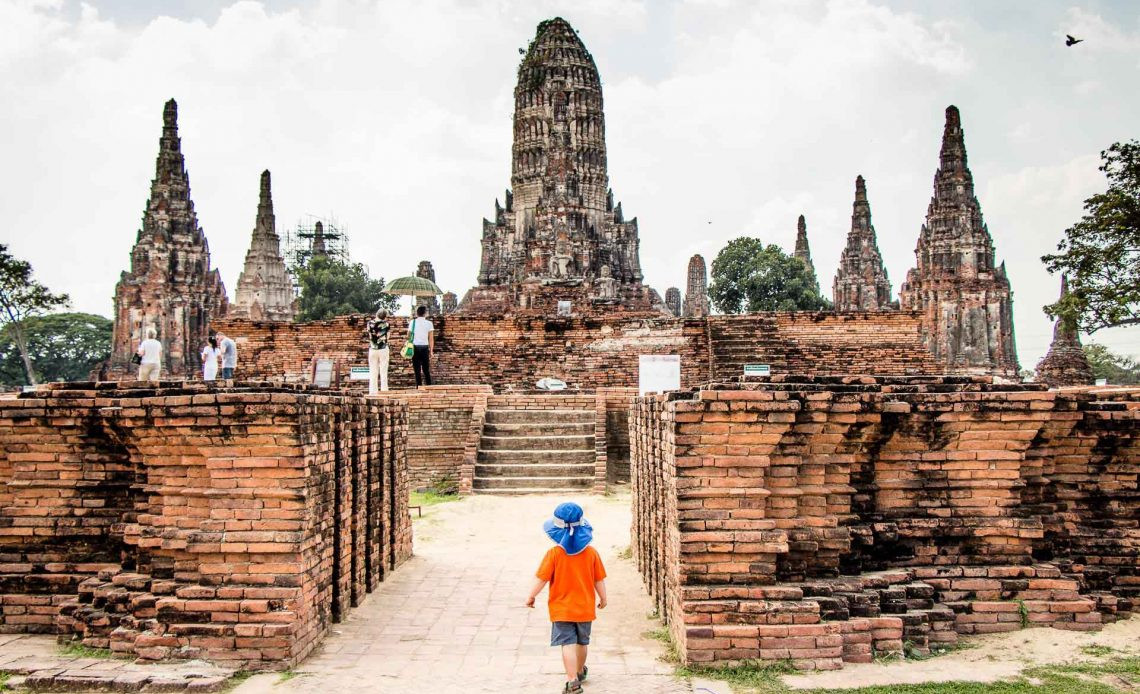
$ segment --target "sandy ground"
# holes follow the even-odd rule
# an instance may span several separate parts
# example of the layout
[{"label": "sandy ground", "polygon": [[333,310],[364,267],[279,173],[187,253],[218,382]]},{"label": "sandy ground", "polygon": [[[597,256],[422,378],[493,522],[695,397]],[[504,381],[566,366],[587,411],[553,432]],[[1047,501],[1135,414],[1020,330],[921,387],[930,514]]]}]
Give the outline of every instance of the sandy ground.
[{"label": "sandy ground", "polygon": [[924,683],[956,680],[961,681],[988,682],[1017,677],[1024,669],[1039,665],[1098,660],[1080,649],[1089,646],[1104,646],[1114,649],[1107,657],[1118,657],[1122,655],[1140,655],[1140,617],[1109,625],[1099,632],[1070,632],[1047,628],[1033,628],[1010,633],[961,638],[966,648],[927,660],[847,665],[843,670],[784,677],[785,683],[795,688],[853,688],[879,685]]}]

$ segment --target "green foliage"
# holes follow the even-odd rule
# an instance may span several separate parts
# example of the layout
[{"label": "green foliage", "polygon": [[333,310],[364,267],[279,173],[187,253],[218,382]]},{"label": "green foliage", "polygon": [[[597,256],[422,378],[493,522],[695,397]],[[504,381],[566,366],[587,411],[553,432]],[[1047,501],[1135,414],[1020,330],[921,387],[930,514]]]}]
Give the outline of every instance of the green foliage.
[{"label": "green foliage", "polygon": [[1089,335],[1101,328],[1121,325],[1140,324],[1140,140],[1114,144],[1101,154],[1103,171],[1108,179],[1108,190],[1088,198],[1084,204],[1085,216],[1065,232],[1065,237],[1058,245],[1058,253],[1041,257],[1049,271],[1067,274],[1070,292],[1059,301],[1044,308],[1051,317],[1059,316]]},{"label": "green foliage", "polygon": [[1017,600],[1018,610],[1021,628],[1024,629],[1029,627],[1029,612],[1024,600]]},{"label": "green foliage", "polygon": [[1111,385],[1133,385],[1140,384],[1140,363],[1129,357],[1112,353],[1106,346],[1094,343],[1082,346],[1095,378],[1104,379]]},{"label": "green foliage", "polygon": [[1114,648],[1109,646],[1097,644],[1089,644],[1081,647],[1080,649],[1083,654],[1095,657],[1104,657],[1117,651]]},{"label": "green foliage", "polygon": [[796,672],[790,661],[745,661],[734,665],[698,665],[679,667],[677,674],[682,677],[701,677],[726,681],[735,690],[742,689],[746,691],[765,693],[790,692],[779,676]]},{"label": "green foliage", "polygon": [[[38,381],[45,382],[86,380],[93,369],[110,354],[113,321],[101,316],[84,313],[61,313],[28,318],[23,321],[23,328],[28,354]],[[12,386],[28,383],[22,356],[13,335],[13,326],[9,324],[0,329],[0,384]]]},{"label": "green foliage", "polygon": [[38,383],[29,353],[25,322],[30,318],[42,315],[69,304],[69,297],[65,294],[53,294],[43,285],[33,280],[31,264],[18,259],[9,253],[7,245],[0,243],[0,325],[15,344],[21,358],[28,384]]},{"label": "green foliage", "polygon": [[413,506],[429,507],[443,503],[460,500],[462,498],[457,494],[440,494],[431,490],[420,492],[416,491],[410,492],[409,504]]},{"label": "green foliage", "polygon": [[127,657],[125,656],[120,656],[108,649],[87,647],[78,641],[75,641],[58,645],[58,651],[60,655],[68,657],[89,658],[106,658]]},{"label": "green foliage", "polygon": [[364,265],[359,263],[348,263],[326,256],[316,256],[310,260],[306,266],[298,269],[298,280],[301,287],[298,318],[300,322],[331,319],[338,316],[359,313],[371,313],[382,307],[394,312],[397,307],[399,299],[383,292],[384,278],[372,279]]},{"label": "green foliage", "polygon": [[765,245],[758,239],[742,237],[730,241],[718,254],[712,264],[712,282],[709,288],[709,296],[714,307],[723,313],[731,314],[763,311],[828,310],[832,304],[820,295],[818,286],[807,267],[797,259],[784,253],[777,245]]}]

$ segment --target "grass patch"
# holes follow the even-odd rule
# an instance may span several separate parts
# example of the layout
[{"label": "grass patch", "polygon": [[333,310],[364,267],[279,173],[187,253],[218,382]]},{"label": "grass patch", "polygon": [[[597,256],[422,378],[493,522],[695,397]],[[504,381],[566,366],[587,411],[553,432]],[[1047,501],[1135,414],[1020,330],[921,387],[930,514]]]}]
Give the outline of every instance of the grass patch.
[{"label": "grass patch", "polygon": [[0,672],[0,692],[5,692],[10,690],[6,683],[11,676],[11,674],[7,672]]},{"label": "grass patch", "polygon": [[1029,624],[1029,612],[1024,600],[1017,600],[1020,623],[1022,629],[1028,628]]},{"label": "grass patch", "polygon": [[624,560],[628,560],[632,559],[632,551],[631,546],[627,546],[617,554],[618,558]]},{"label": "grass patch", "polygon": [[666,653],[660,658],[665,662],[671,663],[680,667],[680,656],[676,645],[668,628],[663,626],[658,628],[644,633],[644,637],[658,641],[664,644],[666,648]]},{"label": "grass patch", "polygon": [[225,692],[229,692],[235,689],[255,674],[255,671],[239,670],[234,673],[226,682],[222,691]]},{"label": "grass patch", "polygon": [[1081,646],[1080,650],[1082,654],[1095,657],[1104,657],[1117,651],[1115,649],[1109,646],[1094,644]]},{"label": "grass patch", "polygon": [[94,648],[83,645],[80,641],[58,645],[58,653],[63,656],[68,657],[91,658],[104,658],[108,659],[118,657],[115,653],[108,649]]},{"label": "grass patch", "polygon": [[417,506],[428,507],[444,503],[457,501],[462,498],[457,494],[441,494],[433,490],[421,491],[423,492],[415,491],[411,492],[409,502],[411,506]]},{"label": "grass patch", "polygon": [[275,684],[279,684],[287,682],[297,677],[299,673],[291,669],[287,669],[281,673],[278,682]]},{"label": "grass patch", "polygon": [[781,675],[797,672],[789,661],[777,661],[771,662],[749,661],[734,665],[712,666],[682,666],[677,668],[677,675],[685,678],[700,677],[725,681],[735,690],[754,692],[758,694],[776,694],[790,691],[780,679]]}]

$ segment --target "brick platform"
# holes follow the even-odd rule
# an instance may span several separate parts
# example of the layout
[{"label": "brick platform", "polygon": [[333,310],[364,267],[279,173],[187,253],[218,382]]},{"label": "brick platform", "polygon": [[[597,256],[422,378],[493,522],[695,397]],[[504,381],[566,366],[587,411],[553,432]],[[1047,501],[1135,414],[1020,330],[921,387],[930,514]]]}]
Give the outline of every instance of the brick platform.
[{"label": "brick platform", "polygon": [[631,459],[634,495],[634,551],[644,578],[689,662],[789,658],[801,668],[833,668],[909,645],[919,651],[956,639],[958,633],[981,633],[1041,625],[1086,630],[1130,612],[1140,592],[1140,390],[1045,391],[1043,386],[998,386],[983,378],[888,378],[850,377],[714,385],[698,392],[639,398],[631,412]]},{"label": "brick platform", "polygon": [[302,660],[324,634],[412,552],[407,506],[406,403],[400,399],[376,400],[247,382],[232,387],[174,382],[155,384],[127,383],[55,384],[17,398],[0,399],[0,632],[58,633],[60,638],[153,660],[199,658],[243,668],[281,668]]}]

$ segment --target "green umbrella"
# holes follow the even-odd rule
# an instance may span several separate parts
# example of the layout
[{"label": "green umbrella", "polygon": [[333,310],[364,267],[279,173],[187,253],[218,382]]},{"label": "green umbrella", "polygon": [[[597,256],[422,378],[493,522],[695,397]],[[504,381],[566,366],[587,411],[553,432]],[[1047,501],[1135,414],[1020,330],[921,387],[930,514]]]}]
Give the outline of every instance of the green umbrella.
[{"label": "green umbrella", "polygon": [[397,278],[389,282],[382,291],[391,294],[423,297],[440,295],[444,292],[432,281],[418,276],[407,276]]}]

